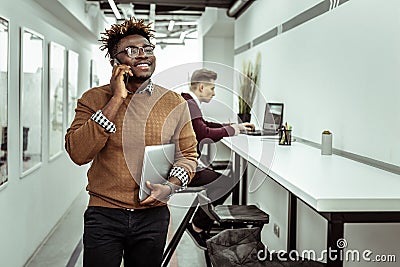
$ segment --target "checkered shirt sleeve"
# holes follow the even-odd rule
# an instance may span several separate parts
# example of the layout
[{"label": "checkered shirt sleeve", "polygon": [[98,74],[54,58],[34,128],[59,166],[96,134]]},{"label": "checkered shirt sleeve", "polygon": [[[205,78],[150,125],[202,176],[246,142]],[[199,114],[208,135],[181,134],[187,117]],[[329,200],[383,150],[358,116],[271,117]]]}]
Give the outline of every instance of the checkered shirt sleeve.
[{"label": "checkered shirt sleeve", "polygon": [[182,189],[186,188],[189,180],[189,177],[187,171],[182,167],[181,167],[176,166],[172,168],[169,174],[169,177],[174,177],[178,178],[181,182],[182,185],[181,186]]},{"label": "checkered shirt sleeve", "polygon": [[99,110],[95,112],[91,117],[92,120],[97,123],[104,128],[107,132],[114,133],[116,132],[116,128],[114,123],[107,119],[103,114],[101,110]]}]

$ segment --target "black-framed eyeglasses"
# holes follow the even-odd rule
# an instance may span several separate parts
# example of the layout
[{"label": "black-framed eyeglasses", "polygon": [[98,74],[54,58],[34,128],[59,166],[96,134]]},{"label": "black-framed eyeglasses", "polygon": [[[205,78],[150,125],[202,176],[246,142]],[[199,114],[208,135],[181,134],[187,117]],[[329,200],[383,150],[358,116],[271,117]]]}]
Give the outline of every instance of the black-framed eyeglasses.
[{"label": "black-framed eyeglasses", "polygon": [[115,54],[115,56],[121,53],[125,52],[128,56],[129,57],[133,58],[138,55],[140,50],[146,55],[153,55],[153,53],[155,46],[153,45],[146,45],[142,47],[130,46],[126,47],[124,50],[119,52]]}]

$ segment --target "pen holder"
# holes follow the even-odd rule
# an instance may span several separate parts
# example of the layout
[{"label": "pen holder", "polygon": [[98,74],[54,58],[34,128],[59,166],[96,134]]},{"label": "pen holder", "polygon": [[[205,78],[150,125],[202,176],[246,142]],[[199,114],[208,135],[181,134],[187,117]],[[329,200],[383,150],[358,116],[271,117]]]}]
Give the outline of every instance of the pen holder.
[{"label": "pen holder", "polygon": [[279,145],[291,145],[291,142],[292,130],[280,129],[279,132]]},{"label": "pen holder", "polygon": [[328,131],[324,131],[322,134],[321,147],[321,155],[332,155],[332,133]]}]

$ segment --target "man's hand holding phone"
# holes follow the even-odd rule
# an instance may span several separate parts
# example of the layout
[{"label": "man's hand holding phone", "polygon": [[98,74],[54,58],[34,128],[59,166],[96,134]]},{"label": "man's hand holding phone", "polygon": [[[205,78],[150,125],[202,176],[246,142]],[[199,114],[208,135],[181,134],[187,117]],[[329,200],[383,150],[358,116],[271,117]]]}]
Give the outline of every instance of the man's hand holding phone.
[{"label": "man's hand holding phone", "polygon": [[110,79],[110,84],[113,95],[116,96],[120,97],[124,99],[128,96],[128,91],[126,87],[129,76],[133,76],[130,66],[123,64],[121,64],[115,57],[112,73],[112,75]]}]

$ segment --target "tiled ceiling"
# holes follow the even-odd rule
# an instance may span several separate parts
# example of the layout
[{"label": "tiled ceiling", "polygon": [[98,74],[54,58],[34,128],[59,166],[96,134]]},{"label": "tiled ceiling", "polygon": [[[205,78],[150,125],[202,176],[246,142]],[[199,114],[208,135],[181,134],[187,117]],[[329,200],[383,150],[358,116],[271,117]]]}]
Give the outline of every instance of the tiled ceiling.
[{"label": "tiled ceiling", "polygon": [[[184,39],[192,38],[196,38],[196,32],[198,20],[207,7],[212,7],[225,9],[228,11],[232,6],[237,5],[241,6],[240,10],[241,12],[251,4],[254,0],[154,0],[150,1],[140,0],[115,0],[115,4],[122,17],[121,21],[127,17],[133,16],[139,19],[143,19],[147,21],[153,22],[156,32],[157,42],[168,44],[182,44]],[[108,0],[86,0],[87,4],[96,4],[106,17],[115,19],[115,14],[112,9]],[[237,17],[240,12],[233,16]]]}]

